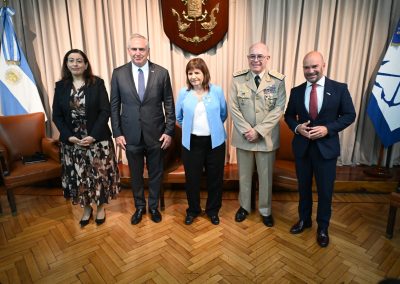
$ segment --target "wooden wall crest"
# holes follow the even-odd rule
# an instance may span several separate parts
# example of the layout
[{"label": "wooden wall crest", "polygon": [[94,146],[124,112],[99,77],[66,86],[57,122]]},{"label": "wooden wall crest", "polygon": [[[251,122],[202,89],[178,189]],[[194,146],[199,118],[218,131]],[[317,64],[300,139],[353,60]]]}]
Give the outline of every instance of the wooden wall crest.
[{"label": "wooden wall crest", "polygon": [[184,50],[193,54],[200,54],[210,49],[216,45],[222,40],[228,29],[229,16],[228,16],[229,0],[161,0],[162,8],[164,31],[172,43]]}]

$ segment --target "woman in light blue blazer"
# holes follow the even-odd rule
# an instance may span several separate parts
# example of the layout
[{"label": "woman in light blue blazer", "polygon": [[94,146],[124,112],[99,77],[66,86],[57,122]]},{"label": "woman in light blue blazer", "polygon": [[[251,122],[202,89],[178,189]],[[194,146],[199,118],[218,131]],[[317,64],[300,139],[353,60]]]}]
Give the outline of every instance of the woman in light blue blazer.
[{"label": "woman in light blue blazer", "polygon": [[194,58],[187,63],[186,70],[187,80],[186,78],[187,87],[182,88],[179,93],[176,105],[176,118],[178,123],[182,129],[182,156],[185,172],[186,183],[185,186],[189,206],[186,212],[185,224],[190,225],[198,215],[202,213],[200,202],[200,193],[201,177],[205,171],[206,176],[208,196],[205,211],[212,224],[218,225],[220,221],[218,215],[222,202],[222,193],[224,169],[225,157],[225,144],[226,134],[224,126],[224,122],[227,117],[227,107],[222,88],[216,85],[210,84],[210,76],[208,68],[203,59],[199,58]]}]

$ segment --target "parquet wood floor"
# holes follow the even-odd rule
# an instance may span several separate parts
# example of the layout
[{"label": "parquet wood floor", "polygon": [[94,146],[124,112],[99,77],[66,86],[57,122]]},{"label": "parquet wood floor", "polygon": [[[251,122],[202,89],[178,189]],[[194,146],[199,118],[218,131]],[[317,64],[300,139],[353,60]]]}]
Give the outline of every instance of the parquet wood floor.
[{"label": "parquet wood floor", "polygon": [[12,217],[2,188],[0,198],[5,213],[0,218],[0,283],[219,283],[376,283],[387,277],[400,278],[400,223],[397,219],[393,240],[385,239],[386,220],[388,211],[388,194],[359,194],[339,193],[334,196],[333,213],[330,231],[331,244],[326,248],[320,248],[315,241],[316,225],[299,235],[291,235],[288,230],[297,217],[297,193],[275,193],[273,197],[273,211],[275,225],[272,229],[264,226],[257,212],[252,212],[244,223],[236,223],[233,216],[238,208],[237,192],[224,192],[223,208],[220,213],[221,225],[213,226],[205,216],[199,217],[191,226],[183,225],[186,206],[185,193],[181,190],[167,190],[166,195],[166,209],[163,213],[163,222],[154,224],[147,215],[139,225],[134,226],[130,224],[131,215],[134,210],[132,197],[129,189],[124,189],[118,198],[106,206],[107,221],[99,227],[92,223],[81,229],[78,223],[81,217],[81,209],[72,205],[61,196],[61,189],[28,187],[15,190],[19,215]]}]

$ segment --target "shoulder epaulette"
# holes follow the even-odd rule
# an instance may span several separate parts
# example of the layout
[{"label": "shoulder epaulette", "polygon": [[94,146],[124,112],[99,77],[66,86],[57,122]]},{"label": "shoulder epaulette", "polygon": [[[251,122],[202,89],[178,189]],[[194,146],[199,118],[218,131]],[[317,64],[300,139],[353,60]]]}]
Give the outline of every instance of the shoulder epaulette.
[{"label": "shoulder epaulette", "polygon": [[283,80],[285,77],[286,76],[282,74],[277,71],[273,70],[272,70],[268,72],[269,74],[270,75],[280,80]]},{"label": "shoulder epaulette", "polygon": [[245,74],[249,72],[249,69],[243,69],[245,70],[238,71],[233,73],[233,77],[235,77]]}]

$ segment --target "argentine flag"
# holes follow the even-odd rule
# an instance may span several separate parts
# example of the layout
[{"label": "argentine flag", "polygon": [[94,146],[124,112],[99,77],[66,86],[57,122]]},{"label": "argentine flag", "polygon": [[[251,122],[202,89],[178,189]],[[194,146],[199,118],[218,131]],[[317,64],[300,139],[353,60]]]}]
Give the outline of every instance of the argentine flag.
[{"label": "argentine flag", "polygon": [[13,115],[37,112],[45,112],[32,73],[17,40],[11,17],[15,14],[14,10],[8,7],[2,7],[0,10],[0,38],[1,42],[0,49],[0,115]]},{"label": "argentine flag", "polygon": [[367,108],[367,112],[384,147],[386,148],[399,141],[400,141],[400,19],[399,21],[392,39],[376,77],[372,91],[372,95]]}]

